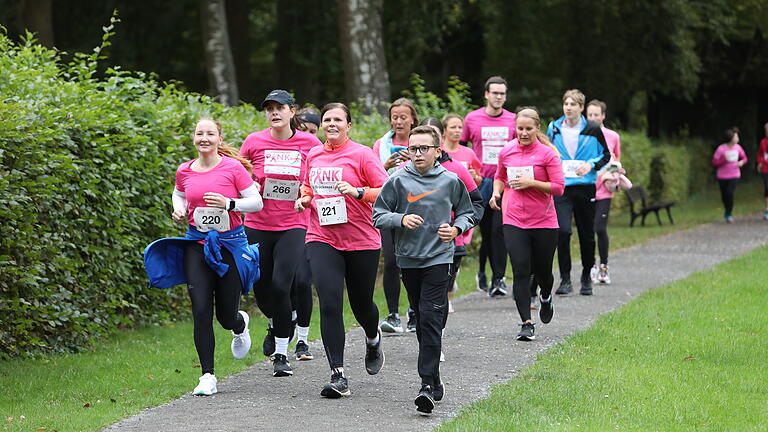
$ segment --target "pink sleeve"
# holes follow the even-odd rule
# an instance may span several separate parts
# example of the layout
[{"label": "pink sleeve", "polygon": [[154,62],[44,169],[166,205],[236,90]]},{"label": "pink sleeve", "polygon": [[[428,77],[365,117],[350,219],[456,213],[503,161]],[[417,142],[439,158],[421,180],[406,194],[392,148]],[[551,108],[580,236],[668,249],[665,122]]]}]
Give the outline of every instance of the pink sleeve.
[{"label": "pink sleeve", "polygon": [[748,160],[748,158],[745,151],[744,151],[743,147],[739,146],[740,160],[742,160],[746,163]]},{"label": "pink sleeve", "polygon": [[253,160],[250,153],[251,153],[251,149],[252,145],[250,143],[249,137],[246,137],[239,151],[239,155],[242,156],[251,161]]},{"label": "pink sleeve", "polygon": [[472,159],[471,164],[473,169],[479,174],[482,169],[482,164],[475,153],[473,151],[472,154]]},{"label": "pink sleeve", "polygon": [[495,180],[499,180],[501,181],[506,185],[508,181],[506,170],[506,167],[504,166],[502,156],[503,152],[502,150],[502,154],[499,154],[499,163],[497,164],[497,168],[495,176]]},{"label": "pink sleeve", "polygon": [[181,192],[185,192],[184,188],[183,183],[182,164],[177,169],[175,179],[175,189]]},{"label": "pink sleeve", "polygon": [[381,187],[387,179],[388,176],[378,158],[377,158],[371,153],[364,152],[363,155],[362,165],[363,171],[363,177],[368,184],[366,186],[377,188]]},{"label": "pink sleeve", "polygon": [[235,185],[238,191],[242,191],[248,188],[254,184],[254,180],[250,174],[246,169],[239,161],[235,160],[237,163],[234,167],[233,165]]},{"label": "pink sleeve", "polygon": [[723,156],[724,152],[722,144],[721,146],[718,146],[713,156],[712,163],[712,165],[717,166],[719,166],[723,164]]},{"label": "pink sleeve", "polygon": [[564,191],[564,176],[560,158],[553,151],[547,163],[546,168],[550,183],[550,190],[552,195],[557,196],[563,195]]},{"label": "pink sleeve", "polygon": [[477,185],[472,177],[469,173],[468,170],[458,163],[454,163],[457,168],[457,172],[456,173],[460,180],[464,183],[466,187],[468,192],[471,192],[477,189]]}]

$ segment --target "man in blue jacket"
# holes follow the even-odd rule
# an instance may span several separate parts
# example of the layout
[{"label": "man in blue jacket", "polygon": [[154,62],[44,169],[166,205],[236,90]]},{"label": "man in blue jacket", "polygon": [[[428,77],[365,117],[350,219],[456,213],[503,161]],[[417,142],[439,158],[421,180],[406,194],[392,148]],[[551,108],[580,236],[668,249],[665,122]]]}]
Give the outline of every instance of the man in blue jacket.
[{"label": "man in blue jacket", "polygon": [[595,212],[594,202],[597,171],[610,160],[610,153],[600,126],[593,122],[587,121],[582,114],[585,102],[585,95],[577,89],[570,89],[563,96],[563,108],[564,116],[549,124],[547,135],[560,153],[565,177],[565,191],[563,195],[555,198],[555,204],[559,227],[558,257],[561,282],[555,294],[565,295],[573,291],[570,275],[571,269],[571,259],[570,255],[571,219],[574,218],[578,232],[582,264],[580,295],[592,295],[592,286],[590,271],[594,264],[595,236],[593,227]]}]

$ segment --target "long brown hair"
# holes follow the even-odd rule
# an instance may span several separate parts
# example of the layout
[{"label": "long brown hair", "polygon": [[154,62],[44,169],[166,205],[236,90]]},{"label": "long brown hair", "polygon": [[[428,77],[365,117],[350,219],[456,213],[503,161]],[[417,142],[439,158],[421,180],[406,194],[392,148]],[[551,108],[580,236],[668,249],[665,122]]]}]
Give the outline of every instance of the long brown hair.
[{"label": "long brown hair", "polygon": [[245,168],[251,174],[253,168],[251,162],[247,159],[240,155],[237,149],[226,144],[223,137],[221,124],[216,120],[210,117],[203,117],[198,119],[194,126],[196,126],[202,121],[210,121],[216,125],[219,134],[221,138],[221,143],[219,144],[218,151],[219,154],[238,160]]},{"label": "long brown hair", "polygon": [[548,146],[552,148],[559,157],[560,154],[556,147],[551,143],[546,135],[541,132],[540,127],[540,119],[539,114],[535,108],[529,107],[524,107],[517,112],[517,117],[529,118],[533,120],[536,126],[539,130],[537,133],[537,139],[543,144]]}]

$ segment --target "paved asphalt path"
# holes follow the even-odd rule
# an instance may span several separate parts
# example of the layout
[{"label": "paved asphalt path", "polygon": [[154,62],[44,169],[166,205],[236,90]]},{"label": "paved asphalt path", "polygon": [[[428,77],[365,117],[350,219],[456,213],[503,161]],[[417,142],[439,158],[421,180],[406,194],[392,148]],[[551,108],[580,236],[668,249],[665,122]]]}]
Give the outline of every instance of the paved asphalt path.
[{"label": "paved asphalt path", "polygon": [[[672,234],[616,252],[611,258],[612,286],[595,286],[595,295],[588,297],[576,295],[555,298],[555,315],[551,324],[537,324],[537,339],[533,342],[516,342],[514,337],[520,329],[513,298],[491,299],[478,292],[457,299],[454,304],[456,312],[450,315],[443,344],[447,361],[440,366],[447,394],[430,418],[417,415],[413,401],[419,389],[420,381],[416,370],[417,342],[414,334],[384,337],[386,364],[377,376],[369,376],[363,367],[364,335],[360,328],[351,329],[346,338],[346,366],[352,396],[336,400],[319,397],[320,388],[329,380],[329,371],[321,344],[314,342],[310,346],[317,359],[303,362],[293,361],[295,376],[286,378],[272,378],[270,362],[263,362],[219,382],[219,393],[210,397],[196,397],[188,394],[165,405],[147,410],[110,427],[107,431],[250,431],[273,430],[314,431],[422,431],[431,429],[458,414],[461,408],[487,395],[492,385],[506,381],[535,360],[535,356],[570,335],[590,326],[599,315],[622,306],[644,291],[682,278],[743,254],[758,246],[768,243],[768,224],[756,215],[736,219],[736,224],[715,223]],[[254,341],[253,355],[260,355],[260,341]],[[577,265],[572,278],[578,280]]]}]

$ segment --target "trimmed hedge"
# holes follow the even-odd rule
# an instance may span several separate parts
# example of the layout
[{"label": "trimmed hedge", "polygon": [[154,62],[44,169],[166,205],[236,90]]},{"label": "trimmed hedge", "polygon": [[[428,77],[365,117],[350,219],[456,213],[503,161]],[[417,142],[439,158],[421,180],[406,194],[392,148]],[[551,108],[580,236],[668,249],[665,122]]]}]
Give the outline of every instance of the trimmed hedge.
[{"label": "trimmed hedge", "polygon": [[[64,352],[87,348],[93,339],[139,324],[159,324],[189,316],[185,289],[148,290],[142,260],[142,249],[154,239],[183,232],[170,221],[172,181],[177,165],[195,156],[190,136],[196,120],[206,115],[221,121],[226,141],[239,144],[248,133],[267,127],[263,115],[252,106],[224,107],[207,96],[179,91],[173,84],[159,84],[147,74],[125,72],[116,67],[97,73],[101,50],[109,44],[112,27],[107,27],[102,44],[91,54],[76,54],[70,63],[62,63],[58,53],[35,44],[31,37],[17,45],[0,32],[0,129],[0,189],[3,202],[0,213],[5,229],[0,241],[0,358],[46,352]],[[679,167],[700,166],[683,160],[692,153],[654,147],[643,134],[623,132],[623,161],[633,182],[653,186],[661,197],[672,196],[681,201],[693,183],[687,171]],[[422,80],[414,75],[411,89],[404,93],[415,102],[421,118],[453,112],[462,115],[475,108],[469,103],[469,86],[453,77],[444,99],[426,91]],[[389,128],[388,121],[378,113],[364,114],[353,105],[352,139],[369,146]],[[653,181],[652,166],[660,167],[658,179]]]}]

